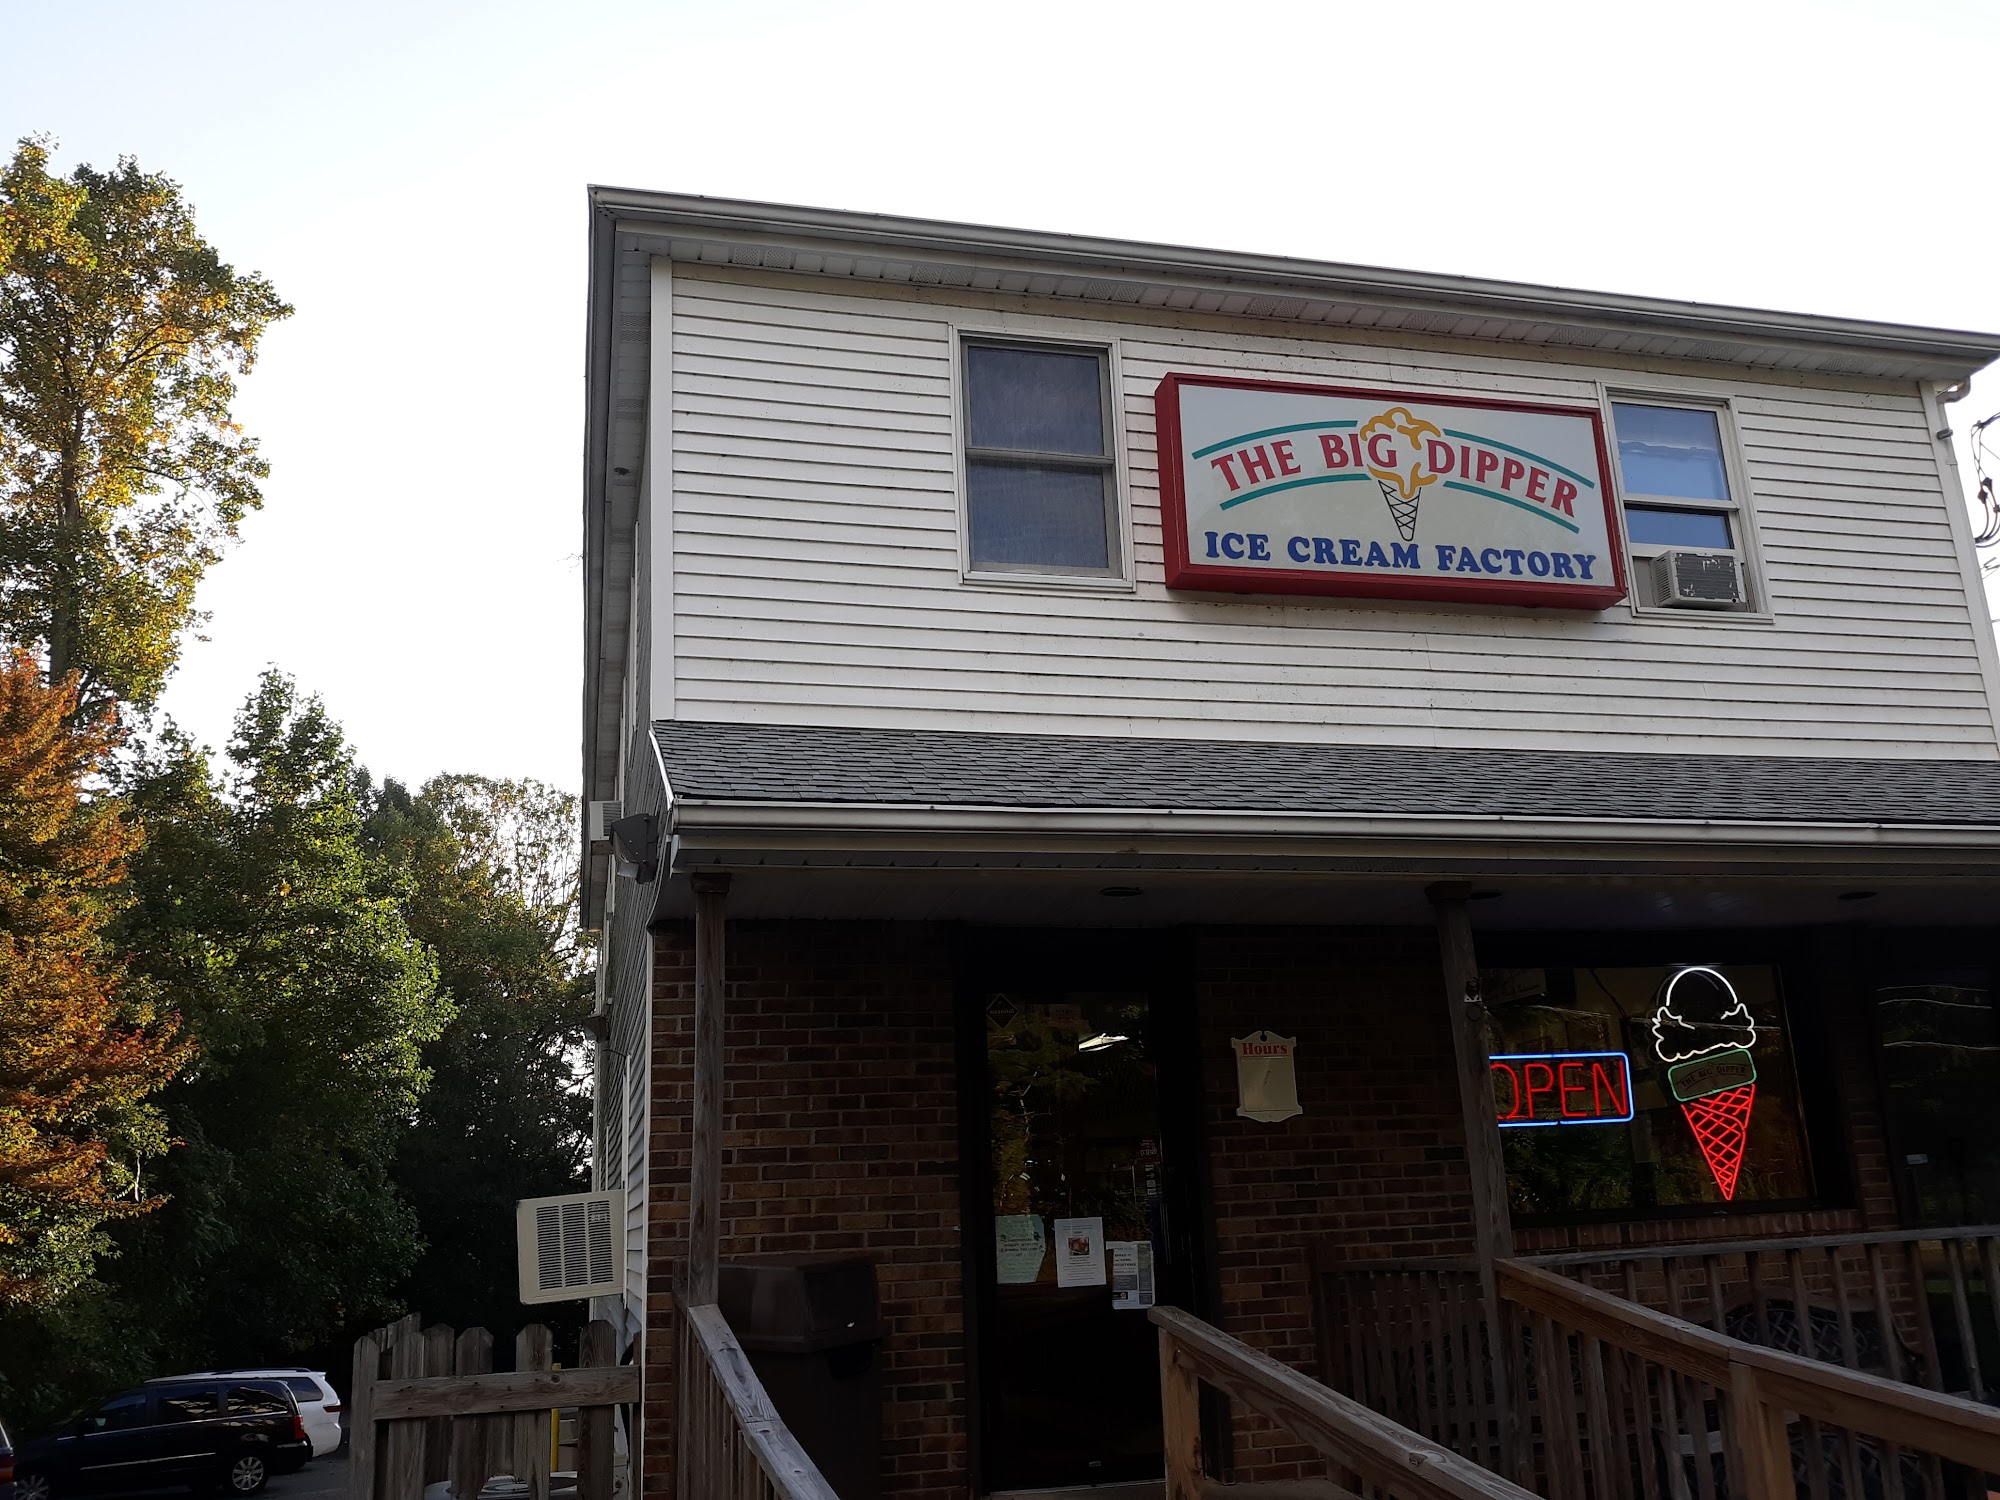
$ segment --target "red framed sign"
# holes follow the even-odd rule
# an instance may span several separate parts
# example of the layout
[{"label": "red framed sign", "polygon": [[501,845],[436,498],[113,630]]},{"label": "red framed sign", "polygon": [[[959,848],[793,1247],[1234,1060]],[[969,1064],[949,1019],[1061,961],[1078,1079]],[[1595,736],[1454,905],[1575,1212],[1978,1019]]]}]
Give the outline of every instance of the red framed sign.
[{"label": "red framed sign", "polygon": [[1601,415],[1596,408],[1169,373],[1155,392],[1167,587],[1182,589],[1387,597],[1599,610],[1626,597],[1626,576]]}]

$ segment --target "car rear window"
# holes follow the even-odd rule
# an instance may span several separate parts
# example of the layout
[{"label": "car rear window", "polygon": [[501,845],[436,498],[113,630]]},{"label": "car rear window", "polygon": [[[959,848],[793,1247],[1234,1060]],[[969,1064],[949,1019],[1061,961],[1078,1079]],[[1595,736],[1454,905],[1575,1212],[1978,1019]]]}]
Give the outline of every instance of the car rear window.
[{"label": "car rear window", "polygon": [[285,1415],[289,1409],[284,1398],[275,1391],[246,1386],[236,1386],[228,1391],[228,1407],[231,1415]]},{"label": "car rear window", "polygon": [[298,1399],[308,1401],[320,1401],[324,1399],[323,1394],[317,1382],[308,1377],[287,1377],[283,1382]]},{"label": "car rear window", "polygon": [[217,1415],[216,1394],[214,1388],[185,1388],[159,1392],[156,1398],[157,1420],[162,1423],[197,1421]]}]

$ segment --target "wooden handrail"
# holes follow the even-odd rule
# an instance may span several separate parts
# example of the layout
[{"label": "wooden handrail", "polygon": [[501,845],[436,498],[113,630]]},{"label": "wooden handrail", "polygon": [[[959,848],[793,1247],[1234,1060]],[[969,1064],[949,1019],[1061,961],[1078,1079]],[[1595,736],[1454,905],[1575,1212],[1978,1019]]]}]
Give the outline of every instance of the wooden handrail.
[{"label": "wooden handrail", "polygon": [[[1423,1500],[1534,1500],[1533,1494],[1174,1307],[1154,1307],[1149,1317],[1161,1329],[1165,1377],[1206,1381],[1370,1483],[1398,1496],[1416,1496]],[[1192,1430],[1176,1430],[1193,1421],[1192,1402],[1174,1403],[1168,1402],[1169,1496],[1191,1493],[1186,1473],[1177,1492],[1173,1467],[1177,1457],[1185,1469],[1197,1451]]]},{"label": "wooden handrail", "polygon": [[1933,1454],[1985,1472],[2000,1472],[2000,1412],[1956,1398],[1739,1340],[1582,1285],[1540,1267],[1516,1262],[1501,1262],[1496,1272],[1502,1297],[1572,1330],[1634,1352],[1718,1389],[1742,1391],[1746,1374],[1763,1402]]},{"label": "wooden handrail", "polygon": [[[1807,1244],[1816,1249],[2000,1237],[2000,1226],[1986,1225],[1922,1229],[1814,1234],[1808,1240],[1799,1238],[1612,1246],[1596,1249],[1517,1256],[1517,1262],[1543,1267],[1553,1267],[1668,1258],[1696,1258],[1710,1255],[1777,1254],[1797,1250]],[[1359,1270],[1371,1263],[1349,1260],[1348,1264]]]},{"label": "wooden handrail", "polygon": [[681,1311],[693,1343],[703,1355],[746,1443],[780,1500],[840,1500],[780,1417],[717,1305],[685,1306]]}]

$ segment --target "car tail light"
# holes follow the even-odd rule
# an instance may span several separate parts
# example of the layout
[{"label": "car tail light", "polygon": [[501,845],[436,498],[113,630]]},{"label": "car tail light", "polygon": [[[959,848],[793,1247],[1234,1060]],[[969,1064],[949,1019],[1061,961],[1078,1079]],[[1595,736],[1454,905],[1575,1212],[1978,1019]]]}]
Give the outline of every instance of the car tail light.
[{"label": "car tail light", "polygon": [[332,1403],[324,1406],[324,1411],[331,1415],[338,1415],[343,1412],[344,1406],[338,1403]]},{"label": "car tail light", "polygon": [[296,1441],[303,1441],[308,1440],[302,1417],[295,1409],[292,1414],[292,1438]]},{"label": "car tail light", "polygon": [[12,1482],[15,1477],[15,1461],[13,1455],[9,1454],[0,1455],[0,1484]]}]

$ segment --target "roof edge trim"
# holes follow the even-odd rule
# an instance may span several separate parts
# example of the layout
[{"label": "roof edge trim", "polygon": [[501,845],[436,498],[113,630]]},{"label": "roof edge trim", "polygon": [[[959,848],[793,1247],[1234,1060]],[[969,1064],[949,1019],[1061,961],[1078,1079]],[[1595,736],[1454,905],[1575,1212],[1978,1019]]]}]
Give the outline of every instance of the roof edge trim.
[{"label": "roof edge trim", "polygon": [[1787,312],[1268,255],[602,186],[591,187],[591,201],[598,210],[651,226],[701,232],[753,234],[863,246],[909,254],[1007,256],[1085,271],[1192,278],[1242,288],[1446,306],[1487,315],[1673,331],[1701,336],[1890,352],[1965,366],[1967,375],[2000,357],[2000,334]]}]

